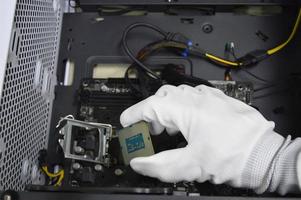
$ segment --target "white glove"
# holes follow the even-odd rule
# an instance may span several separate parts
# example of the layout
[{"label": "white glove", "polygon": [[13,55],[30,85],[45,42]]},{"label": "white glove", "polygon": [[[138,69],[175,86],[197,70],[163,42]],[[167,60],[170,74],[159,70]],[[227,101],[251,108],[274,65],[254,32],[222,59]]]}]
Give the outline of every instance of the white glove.
[{"label": "white glove", "polygon": [[130,165],[137,172],[144,175],[158,178],[162,181],[167,182],[192,181],[204,182],[208,180],[216,184],[227,183],[233,186],[240,187],[245,186],[242,182],[242,174],[247,162],[254,147],[262,137],[279,139],[277,149],[284,139],[279,135],[273,131],[274,127],[274,123],[268,121],[255,109],[236,99],[229,97],[219,90],[202,85],[194,88],[186,85],[182,85],[178,87],[168,85],[164,85],[158,90],[156,94],[142,101],[124,111],[120,118],[121,124],[125,127],[142,120],[149,122],[152,126],[152,134],[160,134],[165,128],[170,135],[180,131],[189,144],[184,148],[165,151],[149,157],[142,157],[131,160]]}]

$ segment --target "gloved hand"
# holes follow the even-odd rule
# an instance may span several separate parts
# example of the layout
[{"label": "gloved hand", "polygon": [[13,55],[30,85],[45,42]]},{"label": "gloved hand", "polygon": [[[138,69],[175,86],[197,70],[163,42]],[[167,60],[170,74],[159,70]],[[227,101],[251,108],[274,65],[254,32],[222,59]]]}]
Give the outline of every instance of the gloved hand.
[{"label": "gloved hand", "polygon": [[[130,163],[131,167],[137,172],[144,175],[159,178],[162,182],[194,181],[203,182],[208,180],[216,184],[225,183],[238,187],[244,187],[243,178],[243,172],[250,155],[257,143],[265,138],[273,143],[276,139],[275,150],[283,143],[283,137],[274,132],[274,123],[266,120],[257,110],[236,99],[227,96],[220,90],[201,85],[194,88],[186,85],[182,85],[178,87],[168,85],[164,85],[158,90],[156,94],[134,105],[123,112],[120,118],[121,124],[125,127],[142,120],[149,122],[151,124],[152,134],[159,134],[165,129],[170,135],[180,131],[188,142],[187,147],[161,152],[152,156],[135,158]],[[257,175],[264,176],[266,172]]]}]

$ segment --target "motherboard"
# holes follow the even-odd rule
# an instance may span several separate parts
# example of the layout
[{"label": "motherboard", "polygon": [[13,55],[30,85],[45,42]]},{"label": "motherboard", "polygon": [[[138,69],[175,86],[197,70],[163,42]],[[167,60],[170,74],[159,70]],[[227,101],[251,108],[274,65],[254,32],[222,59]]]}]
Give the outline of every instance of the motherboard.
[{"label": "motherboard", "polygon": [[[106,122],[110,122],[112,126],[117,128],[121,128],[119,121],[119,117],[122,111],[141,100],[134,95],[132,90],[126,83],[124,79],[83,79],[79,92],[80,103],[79,108],[79,118],[85,121]],[[227,95],[231,97],[235,98],[251,106],[252,102],[253,87],[251,83],[247,82],[233,81],[228,81],[212,80],[208,82],[210,82],[213,86],[222,91]],[[133,80],[134,82],[138,80]]]},{"label": "motherboard", "polygon": [[[236,189],[226,185],[213,185],[209,183],[182,182],[178,183],[165,183],[153,178],[142,176],[133,171],[129,165],[130,160],[134,157],[146,156],[163,151],[178,148],[184,147],[188,144],[181,134],[170,136],[165,132],[157,136],[149,135],[148,123],[139,123],[128,128],[123,128],[119,121],[119,116],[125,109],[142,100],[142,98],[135,95],[133,90],[127,83],[125,79],[121,78],[97,79],[87,78],[82,80],[77,93],[78,110],[77,115],[62,117],[57,126],[58,136],[59,134],[58,145],[64,155],[63,163],[65,174],[62,186],[58,188],[50,186],[37,186],[31,185],[29,190],[54,190],[90,192],[92,191],[104,193],[152,194],[183,195],[228,195],[239,194],[254,195],[253,191]],[[245,103],[251,105],[253,89],[252,84],[247,82],[227,81],[217,81],[211,80],[210,84],[224,92],[224,93]],[[134,79],[130,81],[135,83],[139,81]]]}]

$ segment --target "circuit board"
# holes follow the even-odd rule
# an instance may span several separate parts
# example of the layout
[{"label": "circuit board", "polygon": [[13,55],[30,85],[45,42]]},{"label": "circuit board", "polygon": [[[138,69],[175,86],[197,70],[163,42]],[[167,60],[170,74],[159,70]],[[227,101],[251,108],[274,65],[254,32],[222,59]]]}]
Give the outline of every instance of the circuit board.
[{"label": "circuit board", "polygon": [[[134,95],[132,90],[126,83],[124,79],[86,79],[82,81],[79,95],[80,97],[80,104],[79,115],[80,119],[87,121],[104,122],[109,122],[113,127],[117,128],[121,128],[119,121],[119,117],[122,111],[141,100]],[[247,82],[229,81],[211,80],[209,82],[229,96],[237,99],[244,102],[251,106],[252,102],[253,87],[251,83]]]},{"label": "circuit board", "polygon": [[250,82],[230,81],[212,80],[210,81],[208,81],[212,84],[218,89],[219,89],[229,96],[239,100],[249,105],[252,105],[253,86]]},{"label": "circuit board", "polygon": [[134,95],[133,94],[131,88],[127,85],[124,79],[83,79],[79,92],[79,119],[86,121],[97,122],[108,122],[116,129],[122,128],[119,122],[119,117],[122,111],[141,100]]},{"label": "circuit board", "polygon": [[[112,193],[139,193],[139,191],[146,194],[162,194],[185,195],[225,195],[242,194],[253,195],[253,193],[247,190],[242,190],[234,189],[226,185],[214,186],[208,183],[198,184],[200,183],[185,183],[181,182],[176,184],[165,183],[153,178],[143,176],[136,173],[128,166],[128,161],[124,162],[125,155],[118,140],[118,137],[113,137],[109,143],[109,147],[108,151],[110,160],[109,167],[85,161],[68,159],[65,162],[65,168],[66,174],[64,182],[64,188],[73,191],[75,187],[83,191],[88,188],[89,192],[94,190]],[[123,110],[138,102],[142,99],[134,95],[132,90],[126,83],[124,79],[117,78],[107,79],[83,79],[78,92],[78,112],[77,119],[87,122],[96,122],[101,123],[105,122],[111,125],[115,134],[122,128],[119,121],[119,117]],[[252,93],[253,89],[251,83],[230,81],[210,81],[214,86],[230,96],[238,99],[250,105],[252,102]],[[151,142],[153,143],[154,153],[186,146],[187,142],[181,134],[170,136],[166,133],[156,136],[151,136]],[[130,135],[122,140],[125,145],[132,142],[140,144],[135,146],[135,150],[142,148],[136,134],[133,139]],[[130,146],[130,153],[134,147]],[[87,138],[84,143],[87,144]],[[131,80],[134,82],[138,80]]]}]

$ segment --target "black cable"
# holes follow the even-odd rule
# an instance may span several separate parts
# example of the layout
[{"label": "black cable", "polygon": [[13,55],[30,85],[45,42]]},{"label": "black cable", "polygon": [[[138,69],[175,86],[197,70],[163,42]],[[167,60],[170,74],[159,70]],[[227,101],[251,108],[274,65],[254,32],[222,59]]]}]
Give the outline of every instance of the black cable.
[{"label": "black cable", "polygon": [[[146,86],[144,80],[148,78],[145,75],[143,70],[137,66],[137,63],[132,63],[128,68],[126,71],[125,76],[126,83],[127,83],[133,92],[133,94],[137,97],[147,97],[146,91],[147,93]],[[138,52],[136,58],[140,60],[141,61],[145,61],[151,54],[153,57],[154,53],[155,53],[162,49],[175,50],[181,50],[186,49],[186,45],[183,46],[183,44],[179,42],[171,41],[161,40],[159,41],[153,42],[146,46]],[[172,73],[172,71],[169,71],[168,75],[168,79],[173,78],[173,74],[179,78],[175,78],[177,84],[180,80],[185,81],[183,80],[188,81],[195,83],[207,85],[212,87],[212,84],[211,84],[207,81],[203,79],[196,78],[191,75],[189,79],[188,76],[180,76],[180,77],[176,74]],[[136,68],[138,74],[137,78],[139,79],[139,84],[134,82],[129,78],[129,74],[130,70]],[[161,81],[161,85],[163,84],[161,79],[158,81]],[[191,73],[193,70],[191,65],[191,67]],[[171,82],[170,82],[170,84],[176,84]],[[180,51],[176,51],[177,54]],[[166,69],[162,71],[166,71]],[[165,80],[166,76],[164,79]],[[143,84],[144,81],[144,86]]]},{"label": "black cable", "polygon": [[137,97],[140,98],[142,97],[142,94],[141,89],[136,86],[135,85],[132,81],[130,77],[129,76],[129,71],[133,69],[135,64],[132,64],[132,65],[128,67],[125,73],[125,78],[126,84],[128,84],[132,91],[132,94]]},{"label": "black cable", "polygon": [[[136,96],[143,97],[147,96],[146,81],[145,83],[146,76],[144,75],[149,75],[148,72],[153,75],[151,70],[146,66],[142,63],[149,55],[161,49],[177,50],[176,53],[186,53],[186,58],[189,54],[194,55],[200,57],[204,57],[205,53],[202,49],[192,45],[191,41],[189,40],[183,35],[179,33],[169,33],[165,32],[158,27],[154,26],[150,24],[141,23],[137,23],[129,26],[124,32],[123,39],[124,47],[129,56],[134,60],[134,63],[126,70],[125,77],[126,82],[134,92]],[[130,31],[137,27],[146,27],[154,30],[164,36],[163,40],[151,43],[139,51],[138,55],[133,57],[133,54],[128,47],[127,42],[127,36]],[[177,77],[183,81],[186,81],[195,83],[207,85],[212,87],[212,84],[206,80],[193,77],[188,78],[187,76],[181,76]],[[137,69],[139,82],[139,86],[131,81],[129,77],[129,71],[134,67]],[[158,80],[162,83],[161,78],[155,74],[156,76],[156,80]],[[176,80],[177,83],[181,80]],[[155,77],[155,76],[150,76],[151,78]],[[141,67],[141,62],[143,65]]]},{"label": "black cable", "polygon": [[[240,68],[241,70],[254,78],[265,83],[270,83],[270,81],[260,77],[251,72],[244,68]],[[230,52],[233,57],[235,60],[236,62],[238,59],[238,57],[236,55],[235,50],[234,48],[230,48]]]},{"label": "black cable", "polygon": [[127,37],[129,32],[134,29],[138,27],[145,27],[155,31],[162,35],[164,38],[164,39],[168,37],[169,34],[158,27],[154,25],[140,22],[131,25],[126,28],[124,32],[122,37],[122,41],[124,49],[127,54],[135,63],[149,74],[157,79],[160,79],[160,77],[151,70],[144,64],[136,58],[131,50],[129,49],[127,41]]},{"label": "black cable", "polygon": [[289,92],[290,89],[288,87],[287,89],[277,90],[266,94],[255,96],[253,98],[254,100],[257,99],[265,98],[273,95],[279,95],[280,94]]},{"label": "black cable", "polygon": [[299,78],[297,74],[297,76],[293,74],[292,73],[289,77],[285,78],[279,80],[274,82],[270,82],[270,84],[264,85],[263,86],[258,88],[254,88],[254,92],[257,92],[267,89],[274,87],[276,87],[281,85],[285,85],[285,84],[290,86],[291,89],[295,84],[296,86],[295,82],[300,82],[300,76]]},{"label": "black cable", "polygon": [[112,16],[121,15],[125,15],[131,12],[136,11],[144,11],[145,14],[148,11],[142,6],[109,6],[101,6],[99,7],[98,8],[98,13],[102,16]]},{"label": "black cable", "polygon": [[[137,63],[134,62],[128,67],[125,73],[125,80],[127,84],[128,84],[132,91],[133,95],[137,97],[138,98],[143,98],[143,96],[144,96],[142,91],[145,89],[143,87],[140,83],[139,85],[134,83],[133,82],[129,76],[129,74],[130,70],[135,69],[137,70],[137,78],[139,81],[139,75],[141,75],[141,70],[139,74]],[[154,51],[159,50],[153,47],[155,46],[165,42],[164,40],[160,40],[160,41],[153,42],[149,44],[139,51],[137,55],[137,60],[141,55],[139,54],[144,54],[141,58],[140,60],[142,61],[146,59],[150,54],[156,52]]]},{"label": "black cable", "polygon": [[265,79],[260,77],[249,71],[243,68],[241,68],[241,70],[254,78],[265,83],[271,83],[271,81]]},{"label": "black cable", "polygon": [[254,92],[257,92],[267,89],[274,87],[278,86],[276,85],[278,84],[273,84],[269,85],[265,85],[261,87],[257,88],[254,88]]}]

